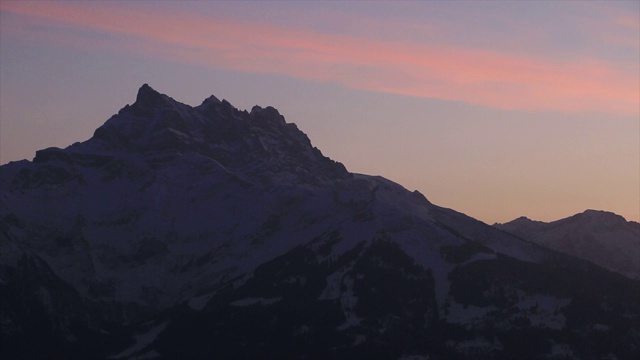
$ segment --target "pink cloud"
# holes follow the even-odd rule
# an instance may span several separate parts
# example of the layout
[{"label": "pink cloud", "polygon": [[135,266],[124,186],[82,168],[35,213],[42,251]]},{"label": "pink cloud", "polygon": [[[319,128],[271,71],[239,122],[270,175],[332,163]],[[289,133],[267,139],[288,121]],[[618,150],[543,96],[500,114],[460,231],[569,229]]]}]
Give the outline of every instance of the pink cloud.
[{"label": "pink cloud", "polygon": [[615,20],[617,24],[635,31],[637,32],[640,31],[640,18],[636,16],[636,17],[625,15],[624,15],[617,17]]},{"label": "pink cloud", "polygon": [[[176,61],[250,72],[280,74],[314,81],[339,83],[347,87],[365,90],[459,101],[501,109],[547,110],[572,112],[587,111],[602,111],[623,114],[637,114],[640,107],[640,84],[633,66],[630,74],[625,69],[629,66],[587,59],[561,62],[539,57],[515,55],[504,52],[450,46],[392,42],[359,37],[323,33],[299,28],[207,18],[184,12],[151,11],[133,7],[109,6],[102,3],[87,4],[43,2],[1,2],[2,10],[32,17],[59,22],[79,29],[90,29],[120,35],[121,50],[139,52]],[[107,44],[93,43],[98,48]],[[119,47],[112,43],[106,46]]]}]

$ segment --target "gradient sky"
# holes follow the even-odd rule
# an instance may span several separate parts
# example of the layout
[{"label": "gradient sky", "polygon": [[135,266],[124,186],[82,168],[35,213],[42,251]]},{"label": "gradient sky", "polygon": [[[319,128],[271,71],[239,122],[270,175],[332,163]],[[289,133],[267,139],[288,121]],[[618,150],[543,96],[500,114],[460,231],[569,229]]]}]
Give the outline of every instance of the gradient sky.
[{"label": "gradient sky", "polygon": [[326,155],[345,164],[350,171],[383,176],[424,194],[430,201],[465,213],[488,223],[509,221],[521,215],[548,222],[592,208],[616,212],[629,220],[640,221],[640,1],[562,1],[342,2],[109,2],[0,1],[0,163],[33,158],[36,150],[52,146],[63,147],[89,138],[95,129],[126,104],[134,102],[137,90],[144,82],[186,104],[197,105],[211,94],[245,110],[257,104],[276,106],[289,122],[295,122]]}]

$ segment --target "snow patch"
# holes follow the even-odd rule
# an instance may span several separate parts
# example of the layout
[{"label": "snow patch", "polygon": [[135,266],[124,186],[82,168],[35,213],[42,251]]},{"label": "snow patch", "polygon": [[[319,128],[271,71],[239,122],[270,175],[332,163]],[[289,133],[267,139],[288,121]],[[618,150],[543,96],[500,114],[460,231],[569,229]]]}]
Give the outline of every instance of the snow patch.
[{"label": "snow patch", "polygon": [[347,271],[351,268],[338,272],[334,273],[327,277],[327,285],[318,298],[318,300],[335,300],[340,298],[341,292],[342,279]]},{"label": "snow patch", "polygon": [[429,360],[432,358],[428,355],[404,355],[397,360]]},{"label": "snow patch", "polygon": [[560,329],[564,328],[566,322],[566,318],[560,311],[570,303],[570,299],[560,299],[547,295],[537,294],[537,295],[525,298],[514,306],[518,308],[525,313],[530,322],[532,327],[555,329]]},{"label": "snow patch", "polygon": [[571,348],[568,344],[554,344],[551,349],[551,353],[550,354],[551,356],[560,357],[573,357],[574,354]]},{"label": "snow patch", "polygon": [[482,337],[478,337],[478,338],[470,340],[460,341],[462,342],[447,341],[447,345],[453,348],[458,352],[462,354],[469,355],[486,352],[499,351],[503,349],[502,345],[499,343],[493,343]]},{"label": "snow patch", "polygon": [[235,301],[230,304],[230,305],[244,307],[242,306],[262,305],[264,306],[271,305],[282,300],[281,296],[275,298],[247,298]]},{"label": "snow patch", "polygon": [[202,310],[211,299],[213,296],[213,294],[207,294],[189,299],[188,304],[189,307],[194,310],[198,311]]},{"label": "snow patch", "polygon": [[497,259],[497,254],[493,253],[489,253],[482,252],[474,254],[473,254],[470,259],[462,264],[460,265],[466,265],[466,264],[478,261],[489,260],[493,260]]},{"label": "snow patch", "polygon": [[[123,351],[115,355],[110,356],[106,359],[114,359],[131,358],[131,354],[132,355],[142,350],[146,347],[154,342],[157,337],[166,327],[168,323],[165,322],[155,326],[148,330],[147,332],[135,335],[135,344]],[[132,357],[137,359],[141,357],[139,357]],[[147,354],[152,355],[151,352]],[[153,358],[151,357],[145,357],[148,358]]]},{"label": "snow patch", "polygon": [[356,346],[361,344],[365,342],[367,337],[365,336],[367,335],[356,335],[355,339],[352,345],[352,346]]},{"label": "snow patch", "polygon": [[483,307],[479,307],[471,305],[469,306],[463,306],[453,301],[449,303],[447,320],[452,323],[455,323],[467,325],[474,324],[483,321],[485,321],[489,312],[496,311],[499,309],[495,306]]}]

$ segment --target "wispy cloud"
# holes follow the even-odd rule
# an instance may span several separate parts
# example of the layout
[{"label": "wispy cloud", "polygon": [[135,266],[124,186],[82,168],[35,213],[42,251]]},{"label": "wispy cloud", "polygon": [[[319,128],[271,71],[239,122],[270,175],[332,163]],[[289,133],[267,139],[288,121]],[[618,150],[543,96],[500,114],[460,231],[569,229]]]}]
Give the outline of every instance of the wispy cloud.
[{"label": "wispy cloud", "polygon": [[628,28],[635,31],[640,31],[640,18],[627,15],[622,15],[615,19],[617,24]]},{"label": "wispy cloud", "polygon": [[[502,109],[521,109],[539,111],[601,111],[622,114],[637,114],[640,106],[640,84],[633,66],[627,71],[628,64],[621,65],[596,59],[560,60],[513,54],[504,51],[473,49],[460,46],[391,41],[365,37],[333,34],[301,28],[205,17],[186,12],[159,10],[151,12],[139,8],[100,3],[88,4],[47,2],[4,2],[1,10],[41,19],[48,19],[73,27],[79,32],[90,29],[119,36],[122,51],[134,50],[153,56],[178,61],[241,71],[278,74],[315,81],[339,83],[349,88],[458,101]],[[636,26],[636,22],[620,19],[619,25]],[[97,40],[90,45],[98,48],[108,45]],[[111,42],[110,47],[119,47]]]}]

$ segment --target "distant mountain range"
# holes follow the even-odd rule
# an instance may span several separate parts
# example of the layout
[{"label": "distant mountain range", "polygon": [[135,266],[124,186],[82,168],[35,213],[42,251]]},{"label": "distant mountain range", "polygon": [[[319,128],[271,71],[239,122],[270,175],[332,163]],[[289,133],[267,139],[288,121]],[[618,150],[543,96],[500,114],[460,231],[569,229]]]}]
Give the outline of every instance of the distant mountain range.
[{"label": "distant mountain range", "polygon": [[528,240],[552,249],[587,260],[608,269],[636,279],[640,279],[640,223],[626,220],[621,216],[605,211],[588,210],[582,213],[563,219],[547,223],[531,220],[525,217],[521,217],[505,224],[493,224],[498,228],[504,230]]},{"label": "distant mountain range", "polygon": [[324,156],[294,124],[288,122],[272,107],[241,111],[213,96],[193,108],[143,85],[134,104],[126,106],[97,129],[91,139],[62,149],[52,148],[38,151],[33,161],[13,162],[0,167],[0,351],[3,359],[209,359],[213,358],[278,359],[329,358],[356,359],[489,359],[640,358],[640,282],[602,268],[589,261],[558,252],[451,210],[430,203],[424,196],[381,177],[350,173],[343,165]]}]

